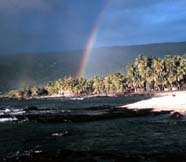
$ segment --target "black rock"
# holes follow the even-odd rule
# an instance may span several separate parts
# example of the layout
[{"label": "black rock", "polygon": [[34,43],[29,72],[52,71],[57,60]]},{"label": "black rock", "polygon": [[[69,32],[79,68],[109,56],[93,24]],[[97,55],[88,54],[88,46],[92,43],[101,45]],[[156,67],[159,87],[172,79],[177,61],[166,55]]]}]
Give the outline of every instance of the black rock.
[{"label": "black rock", "polygon": [[34,106],[31,106],[27,107],[28,112],[30,110],[38,110],[38,107]]},{"label": "black rock", "polygon": [[172,118],[177,119],[181,119],[183,116],[181,113],[177,112],[176,112],[172,114],[171,117]]}]

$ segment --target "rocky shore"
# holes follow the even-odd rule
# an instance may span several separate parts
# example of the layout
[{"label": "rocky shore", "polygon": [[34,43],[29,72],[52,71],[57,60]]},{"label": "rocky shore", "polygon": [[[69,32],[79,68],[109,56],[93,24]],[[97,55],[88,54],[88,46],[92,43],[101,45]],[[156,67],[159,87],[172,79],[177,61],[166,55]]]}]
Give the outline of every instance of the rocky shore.
[{"label": "rocky shore", "polygon": [[90,107],[85,110],[78,111],[74,110],[64,110],[44,109],[39,109],[36,107],[30,107],[22,109],[1,109],[0,116],[0,122],[4,122],[8,121],[15,122],[22,122],[29,121],[34,122],[51,123],[55,123],[76,122],[87,122],[100,120],[104,120],[116,118],[137,117],[141,116],[156,115],[167,113],[169,113],[169,111],[167,111],[153,112],[152,109],[144,109],[137,111],[130,109],[119,109],[115,107],[107,105],[102,105],[104,106],[94,107]]}]

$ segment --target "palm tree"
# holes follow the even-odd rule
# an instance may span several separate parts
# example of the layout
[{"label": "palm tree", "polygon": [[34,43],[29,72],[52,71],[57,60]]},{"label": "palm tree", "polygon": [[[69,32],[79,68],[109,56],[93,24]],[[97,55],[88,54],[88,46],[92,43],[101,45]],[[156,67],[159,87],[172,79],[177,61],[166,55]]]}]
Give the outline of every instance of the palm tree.
[{"label": "palm tree", "polygon": [[160,58],[154,57],[152,60],[152,80],[154,83],[153,87],[156,89],[161,90],[161,86],[162,88],[164,84],[163,83],[165,78],[164,75],[164,61]]},{"label": "palm tree", "polygon": [[111,88],[112,80],[110,76],[105,76],[103,79],[103,83],[105,92],[106,94],[110,93]]},{"label": "palm tree", "polygon": [[127,74],[127,78],[126,76],[127,80],[127,84],[129,88],[135,89],[136,92],[137,88],[143,88],[144,84],[144,82],[141,78],[140,74],[139,73],[138,67],[134,66],[133,64],[129,64]]},{"label": "palm tree", "polygon": [[102,84],[103,80],[103,79],[98,76],[95,76],[93,79],[93,93],[96,94],[100,94],[104,91],[103,88],[103,82]]}]

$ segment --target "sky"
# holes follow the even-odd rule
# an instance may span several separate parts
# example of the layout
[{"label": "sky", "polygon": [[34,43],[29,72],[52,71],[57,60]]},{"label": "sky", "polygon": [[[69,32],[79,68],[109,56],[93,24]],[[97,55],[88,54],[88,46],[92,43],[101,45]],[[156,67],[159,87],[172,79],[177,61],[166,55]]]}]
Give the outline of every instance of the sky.
[{"label": "sky", "polygon": [[26,52],[30,53],[37,52],[54,52],[80,49],[84,49],[95,27],[96,25],[97,27],[96,33],[92,34],[96,37],[93,43],[93,48],[105,46],[131,45],[167,42],[173,42],[186,41],[186,0],[0,0],[0,54],[9,53],[17,53]]}]

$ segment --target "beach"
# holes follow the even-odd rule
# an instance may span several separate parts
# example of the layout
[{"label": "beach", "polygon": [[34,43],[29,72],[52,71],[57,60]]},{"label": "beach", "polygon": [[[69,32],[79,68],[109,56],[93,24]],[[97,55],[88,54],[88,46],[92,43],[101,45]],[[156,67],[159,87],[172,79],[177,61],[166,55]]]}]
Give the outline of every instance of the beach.
[{"label": "beach", "polygon": [[166,92],[160,93],[155,94],[152,98],[140,101],[131,104],[127,104],[120,107],[122,108],[135,109],[137,110],[142,109],[153,109],[153,111],[167,111],[178,112],[184,114],[186,114],[186,91],[174,91],[170,92]]}]

